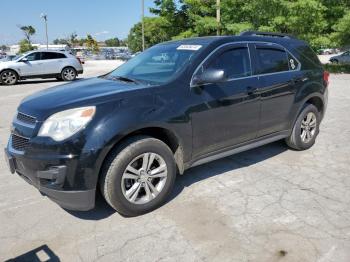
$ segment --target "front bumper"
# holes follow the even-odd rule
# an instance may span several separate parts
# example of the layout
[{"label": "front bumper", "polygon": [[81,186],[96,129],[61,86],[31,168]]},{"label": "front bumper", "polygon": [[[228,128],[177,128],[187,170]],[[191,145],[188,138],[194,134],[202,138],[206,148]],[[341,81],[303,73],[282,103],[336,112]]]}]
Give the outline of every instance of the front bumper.
[{"label": "front bumper", "polygon": [[95,188],[91,189],[85,188],[82,190],[71,188],[67,189],[65,185],[69,179],[70,173],[75,172],[74,167],[78,160],[67,157],[59,157],[55,158],[45,157],[38,158],[37,156],[28,156],[15,152],[8,146],[5,150],[5,157],[11,172],[12,173],[16,173],[21,176],[24,180],[35,187],[44,195],[48,197],[65,209],[86,211],[95,207],[95,196],[96,190]]}]

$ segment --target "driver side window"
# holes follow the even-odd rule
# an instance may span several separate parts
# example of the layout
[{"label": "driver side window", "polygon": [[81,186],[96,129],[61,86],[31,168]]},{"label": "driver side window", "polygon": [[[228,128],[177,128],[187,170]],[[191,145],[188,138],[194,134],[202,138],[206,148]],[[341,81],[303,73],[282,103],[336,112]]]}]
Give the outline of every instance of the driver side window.
[{"label": "driver side window", "polygon": [[27,60],[30,61],[36,61],[41,59],[41,57],[40,52],[34,52],[36,53],[32,53],[26,56]]},{"label": "driver side window", "polygon": [[247,47],[241,47],[232,49],[225,51],[214,58],[205,69],[213,69],[224,70],[225,73],[228,79],[232,79],[237,78],[251,76],[252,72],[250,63],[249,52]]}]

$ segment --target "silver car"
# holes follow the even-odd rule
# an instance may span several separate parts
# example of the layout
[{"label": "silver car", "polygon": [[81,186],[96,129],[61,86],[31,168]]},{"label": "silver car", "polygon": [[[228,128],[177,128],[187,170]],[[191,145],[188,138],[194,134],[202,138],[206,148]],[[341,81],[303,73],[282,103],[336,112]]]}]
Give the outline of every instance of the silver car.
[{"label": "silver car", "polygon": [[347,51],[339,55],[331,57],[329,60],[331,60],[329,61],[336,64],[340,63],[341,64],[350,64],[350,51]]},{"label": "silver car", "polygon": [[20,80],[31,78],[57,78],[58,80],[71,81],[75,79],[77,75],[83,73],[83,68],[79,60],[73,55],[64,51],[53,51],[47,50],[43,51],[40,50],[36,51],[31,51],[17,58],[12,61],[0,62],[0,83],[6,85],[11,85],[15,84]]}]

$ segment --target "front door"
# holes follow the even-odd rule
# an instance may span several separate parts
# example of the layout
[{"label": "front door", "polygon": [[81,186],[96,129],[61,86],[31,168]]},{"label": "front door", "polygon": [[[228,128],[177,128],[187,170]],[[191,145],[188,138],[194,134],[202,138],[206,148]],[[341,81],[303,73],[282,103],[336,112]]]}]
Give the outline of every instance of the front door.
[{"label": "front door", "polygon": [[18,63],[18,67],[21,76],[30,76],[44,74],[43,72],[44,70],[43,64],[41,58],[41,52],[34,52],[29,54],[25,57],[26,59],[26,61],[19,61]]},{"label": "front door", "polygon": [[192,87],[191,91],[193,98],[196,103],[193,107],[191,112],[193,132],[193,158],[205,155],[208,153],[219,150],[224,150],[229,147],[254,139],[256,137],[259,120],[260,103],[258,92],[259,85],[258,78],[252,75],[252,70],[248,45],[246,44],[231,44],[224,46],[212,54],[203,64],[195,74],[199,74],[209,69],[217,69],[224,70],[227,77],[227,81],[220,83],[212,84],[208,83],[201,86]]}]

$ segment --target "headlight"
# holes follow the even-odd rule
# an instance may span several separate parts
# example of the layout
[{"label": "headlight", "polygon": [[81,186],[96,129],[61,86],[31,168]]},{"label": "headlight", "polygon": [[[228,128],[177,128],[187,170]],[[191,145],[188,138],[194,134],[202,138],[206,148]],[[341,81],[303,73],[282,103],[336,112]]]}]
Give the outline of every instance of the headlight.
[{"label": "headlight", "polygon": [[96,110],[95,106],[90,106],[88,107],[84,107],[67,110],[56,113],[52,115],[44,122],[39,131],[38,136],[45,137],[50,137],[56,141],[61,141],[65,139],[70,137],[85,127],[92,119],[94,115]]}]

